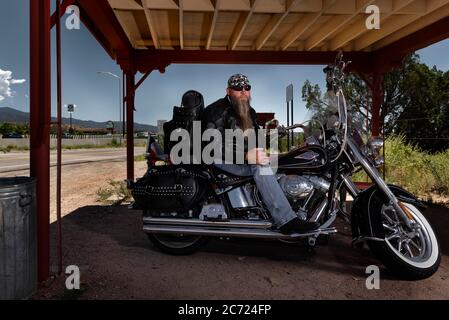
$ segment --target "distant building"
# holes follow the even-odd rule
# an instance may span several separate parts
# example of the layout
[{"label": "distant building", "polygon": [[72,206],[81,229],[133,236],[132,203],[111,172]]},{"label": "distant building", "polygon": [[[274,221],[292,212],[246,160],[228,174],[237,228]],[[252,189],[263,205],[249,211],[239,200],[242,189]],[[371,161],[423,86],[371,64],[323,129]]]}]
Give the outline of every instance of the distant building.
[{"label": "distant building", "polygon": [[157,123],[157,132],[158,134],[162,134],[164,133],[163,129],[163,125],[168,121],[166,120],[158,120]]},{"label": "distant building", "polygon": [[148,138],[149,134],[149,132],[137,132],[135,136],[138,138]]}]

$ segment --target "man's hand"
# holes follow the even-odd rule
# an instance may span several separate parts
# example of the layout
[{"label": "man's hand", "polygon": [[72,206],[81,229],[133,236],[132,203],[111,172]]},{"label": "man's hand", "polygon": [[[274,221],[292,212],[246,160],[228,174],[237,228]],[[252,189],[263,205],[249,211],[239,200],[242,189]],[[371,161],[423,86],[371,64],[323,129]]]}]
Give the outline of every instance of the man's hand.
[{"label": "man's hand", "polygon": [[249,150],[246,155],[245,157],[249,164],[266,165],[270,164],[269,163],[269,158],[266,153],[264,149],[265,148],[254,148],[250,150]]}]

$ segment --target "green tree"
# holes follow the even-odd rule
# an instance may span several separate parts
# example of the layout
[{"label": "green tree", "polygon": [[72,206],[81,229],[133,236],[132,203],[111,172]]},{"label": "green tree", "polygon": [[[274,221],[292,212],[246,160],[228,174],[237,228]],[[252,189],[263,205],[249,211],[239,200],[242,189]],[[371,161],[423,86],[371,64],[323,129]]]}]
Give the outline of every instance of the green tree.
[{"label": "green tree", "polygon": [[4,123],[0,125],[0,134],[4,134],[14,132],[15,128],[14,124],[8,123]]},{"label": "green tree", "polygon": [[407,142],[412,143],[427,151],[436,152],[449,148],[449,127],[447,124],[449,120],[449,72],[442,72],[435,67],[431,68],[424,64],[416,63],[410,66],[406,71],[403,78],[399,84],[400,88],[400,94],[398,98],[399,107],[391,115],[387,122],[387,133],[404,134]]},{"label": "green tree", "polygon": [[[407,142],[412,143],[427,151],[434,152],[441,151],[449,148],[449,128],[447,124],[449,120],[449,72],[438,71],[436,67],[430,68],[420,62],[418,55],[414,54],[405,58],[401,69],[394,70],[384,75],[382,87],[384,93],[381,108],[381,119],[385,119],[384,129],[386,135],[403,134]],[[370,126],[372,99],[370,89],[360,77],[350,73],[346,78],[343,88],[350,114],[355,122],[366,128]],[[302,97],[308,109],[321,112],[324,107],[325,99],[318,85],[313,85],[307,80],[304,84],[302,91]]]}]

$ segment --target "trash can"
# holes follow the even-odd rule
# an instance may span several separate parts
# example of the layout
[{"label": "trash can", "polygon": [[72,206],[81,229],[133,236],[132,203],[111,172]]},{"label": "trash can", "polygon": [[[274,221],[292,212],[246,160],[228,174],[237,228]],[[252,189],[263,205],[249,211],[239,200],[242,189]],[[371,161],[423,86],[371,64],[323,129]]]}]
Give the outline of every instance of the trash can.
[{"label": "trash can", "polygon": [[23,299],[28,299],[37,289],[37,252],[36,197],[36,179],[28,177],[17,177],[13,178],[0,178],[0,300]]}]

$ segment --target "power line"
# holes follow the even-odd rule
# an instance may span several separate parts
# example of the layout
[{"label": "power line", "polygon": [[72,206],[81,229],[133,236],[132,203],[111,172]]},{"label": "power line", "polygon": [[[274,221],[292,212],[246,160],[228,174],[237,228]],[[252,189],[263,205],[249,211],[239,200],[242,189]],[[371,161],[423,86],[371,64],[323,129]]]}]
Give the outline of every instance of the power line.
[{"label": "power line", "polygon": [[449,140],[449,136],[448,138],[412,138],[406,137],[406,139],[413,140]]},{"label": "power line", "polygon": [[405,121],[409,121],[424,120],[428,120],[432,119],[434,120],[449,118],[449,116],[443,116],[439,117],[434,117],[418,118],[402,119],[395,120],[398,122]]}]

